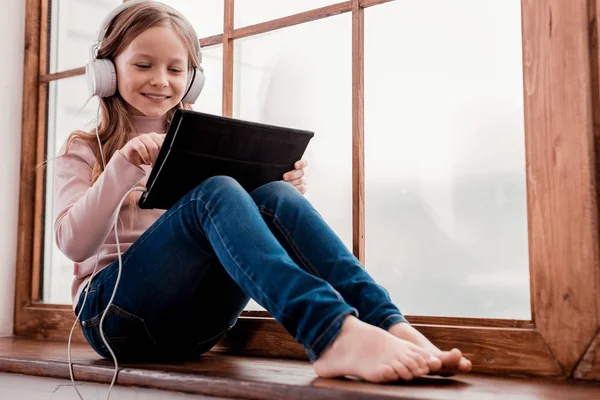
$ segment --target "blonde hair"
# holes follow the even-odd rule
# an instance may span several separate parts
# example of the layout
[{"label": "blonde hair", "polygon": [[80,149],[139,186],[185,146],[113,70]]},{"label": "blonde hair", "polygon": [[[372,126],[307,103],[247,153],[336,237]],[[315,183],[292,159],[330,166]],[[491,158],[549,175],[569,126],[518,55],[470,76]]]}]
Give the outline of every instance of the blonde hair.
[{"label": "blonde hair", "polygon": [[[117,56],[121,54],[136,37],[147,29],[158,26],[170,26],[181,37],[188,51],[188,71],[195,67],[199,67],[199,61],[198,57],[199,45],[197,37],[191,24],[184,16],[170,6],[157,2],[150,1],[139,3],[124,10],[111,21],[97,54],[97,59],[109,59],[114,63]],[[118,92],[112,96],[99,99],[101,108],[100,121],[98,121],[98,133],[102,147],[105,162],[109,161],[112,156],[128,142],[134,129],[132,116],[127,110],[125,101]],[[95,130],[89,133],[79,130],[72,132],[68,139],[66,147],[67,152],[73,140],[78,139],[89,145],[95,155],[95,163],[92,170],[91,185],[95,182],[104,170],[103,163],[99,149]],[[170,123],[176,109],[180,108],[191,109],[189,105],[180,102],[177,106],[167,112],[166,125]]]}]

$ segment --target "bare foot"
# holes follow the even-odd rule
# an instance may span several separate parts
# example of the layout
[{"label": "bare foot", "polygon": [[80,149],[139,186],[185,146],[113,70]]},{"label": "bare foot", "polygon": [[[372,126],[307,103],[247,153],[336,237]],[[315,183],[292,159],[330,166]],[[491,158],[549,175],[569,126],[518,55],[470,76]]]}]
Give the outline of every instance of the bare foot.
[{"label": "bare foot", "polygon": [[392,326],[388,331],[393,335],[399,338],[406,340],[431,352],[442,361],[442,367],[438,370],[430,368],[431,375],[451,376],[460,373],[466,373],[470,371],[472,367],[472,363],[467,358],[463,357],[462,352],[456,348],[449,351],[442,351],[434,345],[423,335],[408,323],[399,323]]},{"label": "bare foot", "polygon": [[396,381],[401,379],[407,381],[428,374],[431,368],[440,369],[442,363],[439,359],[430,355],[428,351],[408,341],[400,339],[381,329],[365,323],[353,316],[347,316],[344,321],[340,332],[336,338],[313,365],[318,376],[328,378],[347,376],[358,377],[371,382],[383,382]]}]

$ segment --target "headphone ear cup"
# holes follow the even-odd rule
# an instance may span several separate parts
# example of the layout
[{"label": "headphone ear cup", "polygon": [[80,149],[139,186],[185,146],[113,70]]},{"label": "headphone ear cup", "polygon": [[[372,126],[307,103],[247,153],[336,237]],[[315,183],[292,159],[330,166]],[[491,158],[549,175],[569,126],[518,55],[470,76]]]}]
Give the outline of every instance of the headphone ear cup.
[{"label": "headphone ear cup", "polygon": [[86,64],[86,78],[88,90],[90,96],[109,97],[116,93],[117,85],[116,71],[113,62],[107,59],[97,59]]},{"label": "headphone ear cup", "polygon": [[188,85],[187,92],[182,101],[183,103],[194,104],[201,92],[203,88],[205,81],[205,76],[202,68],[195,68],[191,75],[191,79]]}]

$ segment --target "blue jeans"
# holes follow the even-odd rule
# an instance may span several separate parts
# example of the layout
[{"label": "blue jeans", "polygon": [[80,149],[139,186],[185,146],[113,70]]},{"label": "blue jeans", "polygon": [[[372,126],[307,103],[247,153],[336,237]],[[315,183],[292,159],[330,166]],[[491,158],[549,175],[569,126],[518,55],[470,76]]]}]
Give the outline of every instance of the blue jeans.
[{"label": "blue jeans", "polygon": [[[119,360],[154,360],[194,358],[211,349],[234,324],[251,297],[267,310],[304,347],[311,362],[315,361],[339,333],[344,318],[351,314],[372,325],[387,329],[393,324],[406,321],[396,306],[391,302],[388,292],[374,281],[307,200],[292,185],[282,182],[272,182],[248,193],[232,178],[220,176],[208,179],[186,195],[155,222],[122,256],[123,264],[122,275],[115,299],[105,318],[103,328],[108,341]],[[118,259],[104,269],[92,280],[81,318],[84,336],[97,353],[106,358],[111,357],[99,335],[99,322],[112,294],[118,273]],[[76,309],[78,313],[85,294],[83,290]]]}]

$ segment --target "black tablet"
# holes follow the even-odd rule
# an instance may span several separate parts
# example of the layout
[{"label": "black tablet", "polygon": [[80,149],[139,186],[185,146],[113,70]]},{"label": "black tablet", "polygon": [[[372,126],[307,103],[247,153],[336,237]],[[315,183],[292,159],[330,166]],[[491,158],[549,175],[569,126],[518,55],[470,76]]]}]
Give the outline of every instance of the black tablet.
[{"label": "black tablet", "polygon": [[267,183],[282,179],[283,174],[293,169],[294,163],[301,159],[314,133],[310,131],[271,125],[218,116],[199,112],[179,109],[175,114],[146,184],[147,191],[143,193],[139,201],[140,209],[168,209],[187,193],[210,177],[220,175],[230,176],[235,179],[249,192]]}]

